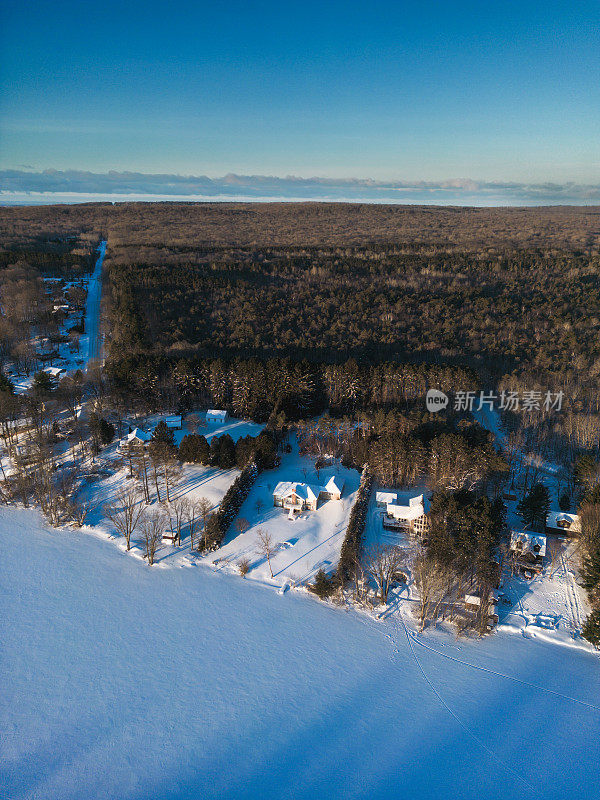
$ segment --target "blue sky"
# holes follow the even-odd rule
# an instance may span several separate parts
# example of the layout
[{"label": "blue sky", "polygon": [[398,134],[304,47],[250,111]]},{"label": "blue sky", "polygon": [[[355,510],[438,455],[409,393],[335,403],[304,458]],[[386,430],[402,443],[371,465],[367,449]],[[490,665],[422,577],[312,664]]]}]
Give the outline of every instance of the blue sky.
[{"label": "blue sky", "polygon": [[232,172],[249,175],[356,177],[380,180],[431,181],[459,178],[493,181],[600,183],[600,4],[583,2],[330,2],[191,2],[31,2],[4,0],[0,12],[0,169],[123,171],[219,176]]}]

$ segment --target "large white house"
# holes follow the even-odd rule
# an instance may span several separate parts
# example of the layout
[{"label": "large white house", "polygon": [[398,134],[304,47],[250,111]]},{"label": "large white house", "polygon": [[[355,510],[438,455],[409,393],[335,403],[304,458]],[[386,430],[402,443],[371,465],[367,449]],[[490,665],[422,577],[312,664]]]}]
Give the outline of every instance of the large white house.
[{"label": "large white house", "polygon": [[427,513],[427,502],[423,494],[407,498],[400,498],[398,493],[384,491],[376,492],[376,505],[386,509],[383,519],[383,527],[394,530],[404,530],[411,533],[422,533],[429,529],[429,519]]},{"label": "large white house", "polygon": [[306,509],[311,510],[316,510],[320,500],[341,499],[344,486],[344,481],[340,477],[332,476],[325,485],[319,485],[288,481],[279,482],[276,486],[273,493],[274,505],[284,508],[293,512],[299,512]]},{"label": "large white house", "polygon": [[227,417],[227,411],[225,410],[209,409],[206,413],[206,422],[209,424],[222,424],[226,421]]},{"label": "large white house", "polygon": [[121,453],[127,452],[130,447],[144,447],[152,440],[152,434],[140,428],[135,428],[122,439],[120,441],[117,450]]}]

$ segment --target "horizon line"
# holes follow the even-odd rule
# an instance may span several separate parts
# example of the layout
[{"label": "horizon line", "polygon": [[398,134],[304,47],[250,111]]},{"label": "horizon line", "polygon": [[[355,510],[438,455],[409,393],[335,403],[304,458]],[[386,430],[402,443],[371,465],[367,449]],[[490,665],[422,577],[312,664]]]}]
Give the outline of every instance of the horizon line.
[{"label": "horizon line", "polygon": [[340,202],[352,203],[494,207],[578,205],[587,207],[600,204],[600,183],[553,182],[484,181],[467,178],[438,180],[379,180],[368,178],[342,178],[253,175],[230,173],[217,177],[112,170],[103,173],[80,170],[58,170],[0,169],[0,205],[45,204],[54,201],[68,204],[83,202]]}]

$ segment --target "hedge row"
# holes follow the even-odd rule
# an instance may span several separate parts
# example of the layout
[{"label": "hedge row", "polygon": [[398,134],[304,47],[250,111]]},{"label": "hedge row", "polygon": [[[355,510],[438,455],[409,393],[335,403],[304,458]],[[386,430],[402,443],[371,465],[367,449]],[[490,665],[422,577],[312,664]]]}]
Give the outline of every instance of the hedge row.
[{"label": "hedge row", "polygon": [[236,517],[253,484],[256,480],[260,471],[256,462],[252,459],[244,468],[225,494],[220,504],[217,512],[210,517],[207,523],[207,542],[209,547],[215,549],[220,547],[229,527]]},{"label": "hedge row", "polygon": [[368,463],[364,465],[356,499],[352,508],[346,534],[342,545],[338,569],[338,575],[341,581],[347,582],[355,572],[355,565],[362,555],[362,547],[363,537],[368,510],[373,478],[369,471]]}]

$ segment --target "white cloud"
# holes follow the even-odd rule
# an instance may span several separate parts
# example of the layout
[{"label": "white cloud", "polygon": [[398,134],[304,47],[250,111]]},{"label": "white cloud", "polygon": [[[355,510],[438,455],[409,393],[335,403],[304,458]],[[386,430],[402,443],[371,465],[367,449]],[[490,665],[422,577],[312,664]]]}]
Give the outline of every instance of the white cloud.
[{"label": "white cloud", "polygon": [[485,182],[466,178],[450,179],[442,181],[385,181],[355,178],[338,179],[323,177],[276,176],[228,174],[220,178],[113,171],[98,173],[76,170],[48,170],[37,172],[14,169],[0,171],[0,202],[23,202],[37,192],[39,202],[48,202],[57,194],[77,198],[83,195],[104,199],[154,199],[285,200],[324,200],[457,205],[493,205],[600,204],[600,184],[550,183]]}]

